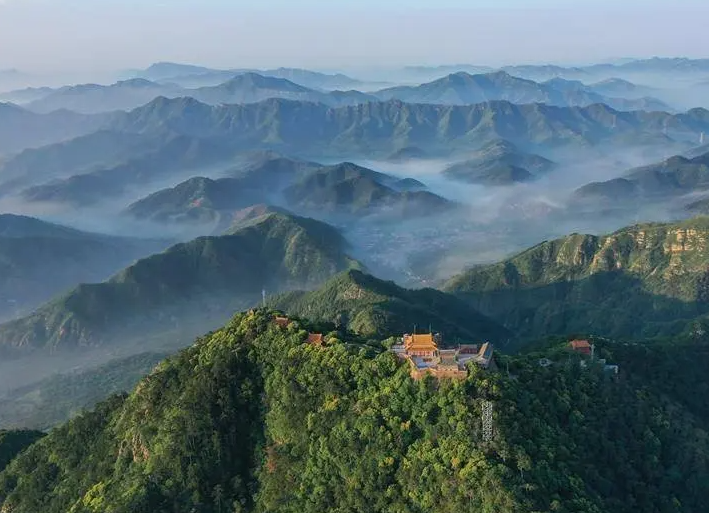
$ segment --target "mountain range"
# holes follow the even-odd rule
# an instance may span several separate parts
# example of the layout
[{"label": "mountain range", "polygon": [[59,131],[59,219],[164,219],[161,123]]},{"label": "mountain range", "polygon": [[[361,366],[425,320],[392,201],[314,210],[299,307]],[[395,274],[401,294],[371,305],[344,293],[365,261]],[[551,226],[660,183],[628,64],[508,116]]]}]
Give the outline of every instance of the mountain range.
[{"label": "mountain range", "polygon": [[126,339],[139,333],[143,335],[177,329],[176,338],[185,343],[184,337],[198,333],[213,323],[217,324],[237,308],[255,302],[263,290],[280,291],[317,285],[336,273],[358,264],[344,253],[347,245],[341,235],[329,225],[310,219],[270,212],[225,235],[214,237],[203,237],[173,246],[165,251],[140,260],[102,283],[84,284],[43,306],[29,316],[0,326],[0,350],[8,355],[35,350],[70,351],[81,347],[94,346],[119,338]]},{"label": "mountain range", "polygon": [[415,81],[428,80],[432,77],[461,72],[476,74],[502,71],[514,76],[539,81],[544,81],[560,78],[590,82],[594,80],[623,79],[624,77],[670,75],[678,76],[683,75],[695,76],[709,73],[709,59],[671,58],[654,57],[647,59],[630,59],[624,62],[595,64],[584,66],[565,66],[549,64],[528,64],[504,66],[498,69],[487,66],[479,66],[466,64],[447,66],[423,66],[404,68],[410,79]]},{"label": "mountain range", "polygon": [[[709,491],[709,217],[687,217],[709,213],[709,111],[698,107],[678,114],[659,101],[685,90],[688,104],[709,72],[709,60],[654,58],[588,66],[524,65],[497,69],[467,65],[386,70],[393,85],[430,75],[432,82],[391,87],[341,75],[283,68],[275,70],[218,69],[165,62],[130,72],[117,84],[24,89],[9,94],[26,105],[0,104],[0,208],[42,212],[41,218],[0,213],[0,513],[217,513],[428,512],[704,513]],[[396,347],[405,334],[441,334],[434,356],[402,355]],[[494,345],[489,367],[474,359],[459,368],[455,348],[472,355],[485,341]],[[48,221],[80,218],[76,226],[103,226],[107,233],[93,233]],[[138,238],[134,233],[180,234],[175,240]],[[682,221],[644,222],[617,228],[634,217]],[[442,374],[420,377],[420,368],[435,365]]]},{"label": "mountain range", "polygon": [[176,63],[161,62],[134,73],[135,77],[160,82],[179,84],[184,87],[196,87],[217,85],[240,74],[250,73],[270,77],[285,79],[305,87],[322,90],[332,90],[353,89],[361,86],[362,82],[340,73],[330,74],[295,68],[281,68],[265,70],[244,69],[222,70]]},{"label": "mountain range", "polygon": [[603,96],[591,87],[579,82],[572,82],[558,79],[543,83],[516,77],[504,71],[473,75],[463,72],[455,73],[434,81],[417,86],[399,86],[373,93],[381,100],[397,99],[409,103],[426,103],[460,105],[474,104],[492,101],[508,101],[515,104],[538,103],[567,107],[586,106],[598,103],[602,103],[618,110],[655,110],[664,111],[671,110],[667,105],[657,99],[649,98],[628,99]]},{"label": "mountain range", "polygon": [[46,113],[61,109],[90,114],[119,110],[132,110],[161,96],[170,98],[190,97],[209,105],[255,103],[273,98],[320,103],[333,107],[396,99],[409,103],[464,105],[500,100],[518,104],[531,103],[545,103],[550,105],[574,107],[603,103],[618,110],[647,110],[670,111],[670,107],[656,99],[638,96],[637,91],[630,91],[632,98],[626,98],[629,86],[610,83],[602,84],[597,88],[608,90],[615,89],[620,97],[605,96],[597,91],[595,86],[587,86],[580,82],[557,79],[542,83],[515,77],[503,71],[476,75],[459,72],[419,86],[402,86],[366,93],[350,89],[345,91],[325,91],[314,89],[287,79],[250,72],[235,74],[216,85],[193,88],[184,88],[171,83],[163,84],[139,78],[117,82],[111,85],[86,84],[50,90],[42,89],[46,94],[40,98],[38,90],[7,93],[4,98],[11,101],[23,97],[32,99],[23,106],[33,112]]},{"label": "mountain range", "polygon": [[[478,266],[450,280],[442,290],[455,295],[474,309],[465,314],[460,302],[433,291],[413,293],[356,273],[337,278],[314,293],[293,293],[273,300],[275,306],[295,313],[345,325],[362,334],[380,333],[411,322],[415,312],[429,311],[428,323],[446,326],[447,331],[459,333],[466,331],[515,345],[537,336],[593,331],[597,335],[635,339],[680,336],[694,337],[709,325],[709,299],[707,269],[709,218],[698,218],[678,223],[637,225],[603,236],[574,234],[535,246],[498,264]],[[224,236],[201,237],[135,263],[105,283],[81,286],[44,306],[30,316],[0,326],[0,344],[6,352],[46,348],[68,348],[100,344],[136,329],[155,334],[175,327],[186,332],[194,315],[202,315],[203,327],[214,318],[224,319],[225,311],[254,302],[262,288],[272,291],[311,289],[343,269],[360,266],[345,254],[346,244],[333,227],[262,205],[238,213]],[[355,291],[357,301],[348,302],[345,290]],[[466,316],[478,329],[464,328]],[[159,321],[148,320],[159,313]]]},{"label": "mountain range", "polygon": [[285,158],[277,155],[269,155],[261,157],[253,157],[245,167],[228,171],[229,177],[214,179],[203,177],[194,177],[180,183],[174,187],[160,190],[131,204],[126,210],[127,214],[138,219],[166,222],[209,222],[221,226],[220,221],[231,217],[235,211],[256,203],[277,199],[282,190],[290,183],[309,172],[324,167],[316,163]]},{"label": "mountain range", "polygon": [[[305,87],[286,79],[246,72],[234,75],[216,85],[190,89],[171,84],[163,84],[138,78],[118,82],[111,85],[87,84],[63,87],[55,90],[45,90],[45,95],[22,105],[27,109],[39,113],[47,113],[59,110],[68,110],[85,114],[92,114],[120,110],[131,110],[147,103],[160,96],[173,98],[182,97],[191,97],[208,104],[254,103],[272,98],[280,98],[298,101],[318,102],[333,106],[363,103],[377,100],[377,96],[372,96],[354,90],[326,92]],[[17,99],[22,91],[6,93],[6,99]],[[33,95],[26,96],[35,96],[39,93],[35,91]]]},{"label": "mountain range", "polygon": [[[66,110],[86,114],[91,114],[116,110],[129,110],[149,102],[157,96],[182,96],[183,89],[172,85],[163,85],[140,79],[133,79],[119,82],[108,86],[97,84],[84,84],[72,86],[65,86],[57,89],[51,90],[39,98],[35,98],[24,105],[29,110],[40,113],[47,113],[59,110]],[[16,97],[15,93],[9,93],[5,95],[11,98]]]},{"label": "mountain range", "polygon": [[350,222],[372,214],[395,219],[419,217],[424,211],[426,215],[438,214],[454,208],[454,203],[425,190],[425,185],[414,179],[402,179],[347,162],[329,166],[281,157],[272,157],[258,162],[241,170],[233,172],[231,177],[215,179],[196,176],[173,187],[158,191],[133,203],[127,208],[126,213],[138,219],[158,221],[212,224],[218,232],[238,210],[255,203],[277,203],[290,210],[318,218],[333,217]]},{"label": "mountain range", "polygon": [[404,103],[395,101],[331,108],[323,105],[275,99],[249,105],[209,106],[188,98],[173,99],[159,98],[145,106],[114,118],[108,127],[114,130],[138,133],[153,133],[168,130],[185,135],[204,137],[228,137],[235,146],[252,149],[266,147],[287,153],[289,149],[299,154],[318,151],[333,155],[339,152],[389,155],[403,147],[414,146],[433,155],[456,150],[460,151],[491,139],[506,139],[525,149],[535,145],[594,144],[622,139],[625,145],[644,141],[649,136],[668,136],[679,140],[696,141],[702,131],[709,131],[709,110],[694,109],[681,114],[642,111],[620,112],[599,104],[581,108],[554,107],[542,104],[517,105],[506,102],[494,102],[465,106],[444,106]]},{"label": "mountain range", "polygon": [[501,101],[461,106],[445,106],[403,103],[399,101],[375,102],[342,107],[331,107],[317,103],[272,99],[254,104],[211,106],[186,97],[171,99],[160,97],[132,111],[89,116],[61,111],[45,114],[37,114],[16,106],[0,105],[0,134],[7,132],[7,136],[0,145],[0,151],[8,153],[64,141],[98,131],[130,133],[157,138],[186,135],[203,139],[218,138],[236,150],[272,149],[295,155],[363,155],[386,158],[405,147],[415,147],[433,157],[462,151],[490,140],[505,139],[528,151],[540,145],[582,144],[591,145],[609,142],[619,144],[658,144],[658,137],[667,144],[675,140],[694,143],[702,132],[709,132],[709,113],[704,109],[693,109],[681,114],[642,111],[620,112],[601,104],[584,107],[557,107],[541,104],[518,105]]}]

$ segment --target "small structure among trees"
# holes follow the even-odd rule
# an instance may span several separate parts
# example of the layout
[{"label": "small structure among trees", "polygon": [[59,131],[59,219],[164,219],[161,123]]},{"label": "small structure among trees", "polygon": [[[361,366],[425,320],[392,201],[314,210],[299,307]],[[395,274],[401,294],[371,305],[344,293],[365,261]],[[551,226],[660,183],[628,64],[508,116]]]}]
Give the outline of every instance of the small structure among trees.
[{"label": "small structure among trees", "polygon": [[586,355],[591,355],[592,351],[592,347],[588,340],[574,340],[569,343],[569,347],[574,351]]},{"label": "small structure among trees", "polygon": [[273,322],[278,326],[282,328],[286,328],[290,325],[292,321],[287,317],[281,316],[276,316]]},{"label": "small structure among trees", "polygon": [[307,343],[311,345],[319,347],[323,345],[323,334],[317,333],[309,333],[308,336]]}]

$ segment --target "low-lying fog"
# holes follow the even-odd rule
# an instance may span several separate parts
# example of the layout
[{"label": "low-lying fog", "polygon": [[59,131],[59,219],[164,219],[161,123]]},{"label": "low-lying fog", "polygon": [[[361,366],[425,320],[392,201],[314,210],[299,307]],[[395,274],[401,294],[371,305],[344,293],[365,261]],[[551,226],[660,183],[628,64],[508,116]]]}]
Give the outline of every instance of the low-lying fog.
[{"label": "low-lying fog", "polygon": [[672,154],[662,150],[649,152],[645,149],[627,149],[622,152],[595,149],[544,155],[558,163],[558,167],[535,181],[507,186],[495,187],[463,183],[447,179],[441,172],[456,161],[426,160],[398,163],[363,160],[355,161],[360,165],[400,177],[413,177],[427,185],[430,191],[460,203],[465,206],[454,215],[426,217],[408,222],[373,227],[365,224],[347,231],[347,236],[358,250],[354,255],[367,263],[372,269],[409,285],[436,285],[471,265],[494,262],[540,242],[575,232],[597,234],[606,233],[637,222],[666,221],[675,218],[673,206],[649,205],[645,208],[620,209],[610,212],[600,209],[594,212],[574,208],[573,191],[590,182],[607,180],[623,175],[628,169],[656,162]]}]

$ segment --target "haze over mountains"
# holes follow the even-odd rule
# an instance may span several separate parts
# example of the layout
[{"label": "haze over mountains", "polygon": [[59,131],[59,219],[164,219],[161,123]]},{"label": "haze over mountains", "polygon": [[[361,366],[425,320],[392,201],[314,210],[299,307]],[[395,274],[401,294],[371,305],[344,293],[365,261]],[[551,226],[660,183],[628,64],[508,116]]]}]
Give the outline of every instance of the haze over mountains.
[{"label": "haze over mountains", "polygon": [[81,282],[100,281],[142,256],[146,256],[167,246],[168,241],[113,237],[101,234],[83,232],[31,218],[6,214],[0,214],[0,302],[3,306],[0,320],[7,320],[9,316],[28,311]]},{"label": "haze over mountains", "polygon": [[709,189],[709,152],[690,159],[681,156],[675,156],[658,163],[631,170],[621,177],[608,181],[591,183],[582,187],[576,191],[576,197],[585,202],[600,202],[615,203],[620,202],[627,205],[631,205],[639,202],[646,203],[661,203],[675,198],[704,193]]},{"label": "haze over mountains", "polygon": [[280,98],[321,103],[332,106],[353,105],[375,101],[396,99],[412,103],[463,105],[503,99],[515,103],[543,103],[559,106],[586,106],[596,103],[604,103],[614,108],[625,110],[643,109],[648,110],[670,110],[669,106],[654,98],[638,96],[637,89],[600,84],[599,88],[608,90],[618,95],[605,96],[595,90],[595,86],[585,86],[582,82],[557,79],[542,83],[519,78],[501,71],[487,74],[475,75],[459,72],[420,86],[400,86],[367,93],[352,89],[327,91],[311,88],[284,78],[250,72],[239,73],[218,84],[196,88],[185,88],[173,83],[159,83],[140,78],[121,81],[111,85],[86,84],[50,90],[21,90],[0,95],[0,99],[18,102],[31,111],[45,113],[64,109],[89,114],[119,110],[130,110],[145,104],[159,96],[171,98],[188,97],[213,105],[237,103],[254,103],[272,98]]},{"label": "haze over mountains", "polygon": [[[650,59],[575,67],[551,65],[408,67],[361,74],[295,69],[221,69],[164,62],[123,73],[118,82],[6,89],[1,75],[0,144],[0,428],[51,429],[51,433],[0,431],[0,512],[167,511],[560,511],[696,513],[705,499],[709,411],[700,399],[709,388],[705,373],[709,326],[709,206],[709,104],[699,100],[709,77],[709,60]],[[412,380],[411,368],[387,350],[406,333],[439,333],[443,366],[458,344],[495,346],[490,367],[454,367],[462,386],[443,379]],[[567,343],[576,338],[594,342],[593,356],[572,352]],[[493,404],[492,432],[484,412]]]}]

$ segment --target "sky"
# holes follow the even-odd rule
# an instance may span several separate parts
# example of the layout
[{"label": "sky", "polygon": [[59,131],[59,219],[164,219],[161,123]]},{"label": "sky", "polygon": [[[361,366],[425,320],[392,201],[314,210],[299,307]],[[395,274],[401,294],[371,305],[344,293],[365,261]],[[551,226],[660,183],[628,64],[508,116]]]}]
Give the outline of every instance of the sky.
[{"label": "sky", "polygon": [[463,63],[493,65],[548,62],[572,64],[626,57],[672,56],[709,57],[709,33],[704,25],[709,16],[709,0],[271,0],[0,0],[0,69],[12,68],[48,72],[89,69],[102,71],[145,67],[155,61],[187,62],[224,68],[294,66],[326,70],[407,65],[455,64]]}]

